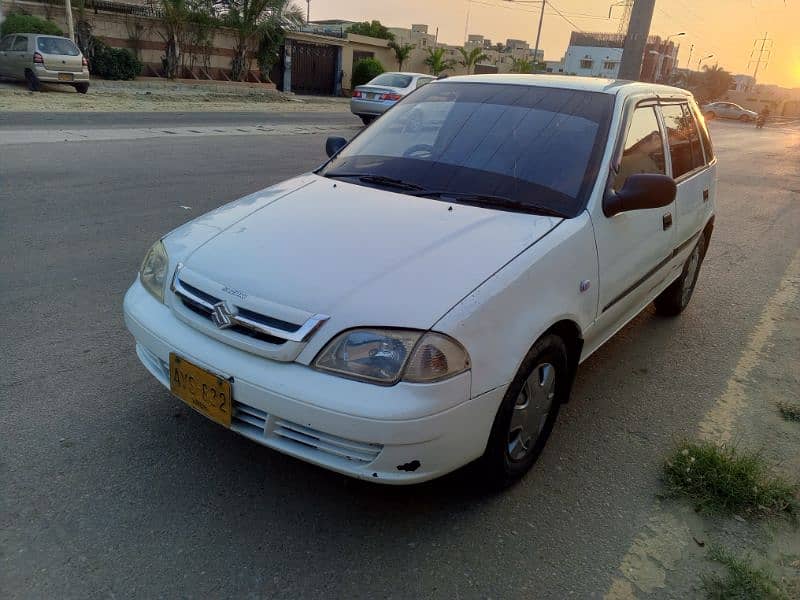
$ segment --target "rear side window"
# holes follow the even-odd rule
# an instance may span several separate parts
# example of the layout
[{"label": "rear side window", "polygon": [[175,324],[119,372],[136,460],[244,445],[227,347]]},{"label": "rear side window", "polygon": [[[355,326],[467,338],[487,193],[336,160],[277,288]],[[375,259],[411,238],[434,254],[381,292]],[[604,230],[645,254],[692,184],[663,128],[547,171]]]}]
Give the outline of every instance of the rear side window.
[{"label": "rear side window", "polygon": [[614,180],[614,189],[618,190],[622,188],[629,175],[645,173],[665,174],[665,161],[663,140],[654,107],[639,107],[634,111],[624,146],[619,170]]},{"label": "rear side window", "polygon": [[9,51],[16,36],[10,35],[0,39],[0,51],[7,50]]},{"label": "rear side window", "polygon": [[686,104],[663,106],[661,110],[664,117],[672,164],[672,172],[673,178],[677,178],[705,164],[699,134],[693,117]]},{"label": "rear side window", "polygon": [[26,51],[27,49],[28,41],[26,37],[21,36],[17,36],[15,41],[12,46],[11,51]]},{"label": "rear side window", "polygon": [[77,56],[80,52],[73,42],[67,39],[58,37],[39,37],[37,40],[37,46],[39,51],[47,54],[58,55]]},{"label": "rear side window", "polygon": [[712,162],[714,158],[713,146],[708,131],[705,121],[702,117],[699,108],[696,103],[693,102],[690,106],[691,110],[694,115],[697,126],[699,131],[705,154],[705,161],[707,165]]}]

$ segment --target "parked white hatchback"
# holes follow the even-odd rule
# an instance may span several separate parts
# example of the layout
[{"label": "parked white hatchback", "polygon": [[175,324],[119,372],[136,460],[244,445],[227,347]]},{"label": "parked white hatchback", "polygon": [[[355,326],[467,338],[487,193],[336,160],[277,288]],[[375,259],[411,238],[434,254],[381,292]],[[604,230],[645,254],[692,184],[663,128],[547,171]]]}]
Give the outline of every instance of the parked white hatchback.
[{"label": "parked white hatchback", "polygon": [[648,84],[552,76],[493,75],[450,78],[421,87],[347,144],[342,138],[328,139],[329,161],[316,171],[262,190],[193,220],[165,236],[150,249],[123,305],[141,362],[171,392],[209,418],[254,441],[340,473],[377,482],[403,484],[433,479],[474,461],[484,477],[503,486],[529,470],[549,437],[561,404],[567,401],[577,366],[651,302],[664,315],[680,314],[691,298],[713,227],[716,162],[705,124],[691,95],[680,89]]}]

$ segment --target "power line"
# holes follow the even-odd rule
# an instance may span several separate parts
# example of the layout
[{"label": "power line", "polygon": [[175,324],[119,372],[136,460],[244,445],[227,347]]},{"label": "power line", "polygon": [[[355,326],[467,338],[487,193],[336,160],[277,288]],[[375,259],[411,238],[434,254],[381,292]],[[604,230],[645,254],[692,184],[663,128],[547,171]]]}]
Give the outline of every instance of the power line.
[{"label": "power line", "polygon": [[584,32],[584,30],[578,26],[566,16],[554,5],[552,1],[548,0],[549,5],[558,15],[568,23],[574,27],[579,31]]},{"label": "power line", "polygon": [[[764,68],[767,68],[772,52],[773,40],[767,37],[767,33],[765,33],[763,38],[756,39],[753,45],[753,49],[751,52],[751,59],[748,64],[749,67],[751,63],[755,63],[753,79],[757,81],[757,75],[762,62],[764,63]],[[757,58],[752,58],[756,53],[758,54]],[[760,42],[760,47],[756,49],[756,47]]]}]

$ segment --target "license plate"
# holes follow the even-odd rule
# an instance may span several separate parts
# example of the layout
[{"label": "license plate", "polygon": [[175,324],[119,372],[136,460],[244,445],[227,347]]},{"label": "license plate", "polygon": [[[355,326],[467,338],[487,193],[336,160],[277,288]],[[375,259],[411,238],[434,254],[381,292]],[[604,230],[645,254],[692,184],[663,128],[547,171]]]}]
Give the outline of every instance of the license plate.
[{"label": "license plate", "polygon": [[375,95],[374,93],[367,93],[366,96],[367,99],[374,99]]},{"label": "license plate", "polygon": [[205,370],[180,357],[170,353],[170,389],[173,394],[190,406],[210,419],[227,427],[231,426],[232,403],[231,382]]},{"label": "license plate", "polygon": [[58,80],[61,81],[72,81],[74,76],[70,73],[59,73],[58,76]]}]

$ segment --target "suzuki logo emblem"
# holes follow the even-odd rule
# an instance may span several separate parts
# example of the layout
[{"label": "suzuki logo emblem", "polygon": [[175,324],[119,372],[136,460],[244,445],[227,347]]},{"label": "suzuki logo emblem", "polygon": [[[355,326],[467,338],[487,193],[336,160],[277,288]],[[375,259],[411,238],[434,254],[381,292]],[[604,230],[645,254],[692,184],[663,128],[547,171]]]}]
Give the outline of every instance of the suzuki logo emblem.
[{"label": "suzuki logo emblem", "polygon": [[213,306],[213,310],[211,314],[212,321],[218,328],[223,329],[231,327],[233,324],[233,313],[228,308],[224,302],[219,302]]}]

